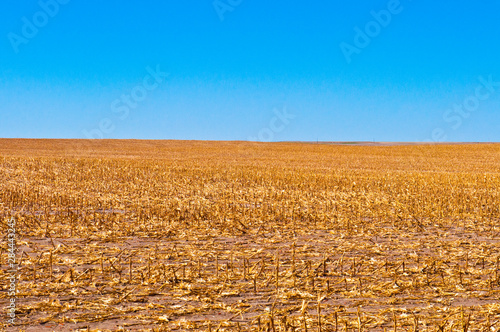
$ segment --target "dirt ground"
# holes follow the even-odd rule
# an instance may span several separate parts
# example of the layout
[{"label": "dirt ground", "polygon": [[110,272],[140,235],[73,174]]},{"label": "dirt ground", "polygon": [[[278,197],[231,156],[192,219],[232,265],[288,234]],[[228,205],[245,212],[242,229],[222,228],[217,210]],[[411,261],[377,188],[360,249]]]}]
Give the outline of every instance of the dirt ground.
[{"label": "dirt ground", "polygon": [[[436,145],[352,146],[338,145],[221,143],[213,148],[203,142],[161,142],[133,141],[121,146],[112,141],[73,151],[74,142],[12,141],[0,144],[0,217],[3,234],[7,234],[7,219],[16,218],[18,272],[16,324],[1,323],[6,331],[175,331],[347,331],[431,331],[498,331],[500,327],[500,192],[500,148],[496,145]],[[2,280],[8,275],[6,235],[1,243]],[[5,282],[0,293],[1,307],[10,300]]]}]

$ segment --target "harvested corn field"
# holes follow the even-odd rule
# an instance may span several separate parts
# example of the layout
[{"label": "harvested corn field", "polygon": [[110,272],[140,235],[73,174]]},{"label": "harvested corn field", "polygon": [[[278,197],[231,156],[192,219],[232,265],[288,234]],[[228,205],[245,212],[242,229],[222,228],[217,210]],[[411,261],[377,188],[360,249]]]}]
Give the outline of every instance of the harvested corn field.
[{"label": "harvested corn field", "polygon": [[[440,145],[388,145],[374,146],[331,144],[230,142],[21,140],[0,140],[0,216],[3,239],[1,245],[2,281],[9,276],[8,222],[15,219],[17,273],[15,323],[10,325],[4,311],[2,323],[6,330],[47,331],[121,331],[125,330],[184,331],[499,331],[500,323],[500,144]],[[4,281],[0,295],[3,307],[8,306],[10,282]]]}]

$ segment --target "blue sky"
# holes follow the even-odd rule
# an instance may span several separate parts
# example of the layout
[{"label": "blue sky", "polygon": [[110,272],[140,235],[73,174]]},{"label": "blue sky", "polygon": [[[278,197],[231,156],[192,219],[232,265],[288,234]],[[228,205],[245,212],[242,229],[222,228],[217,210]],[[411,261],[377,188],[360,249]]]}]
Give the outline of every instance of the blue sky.
[{"label": "blue sky", "polygon": [[498,18],[500,3],[492,0],[472,1],[393,0],[387,1],[306,1],[214,0],[140,1],[52,0],[30,1],[4,0],[0,6],[0,137],[55,138],[108,138],[306,141],[500,141],[500,24]]}]

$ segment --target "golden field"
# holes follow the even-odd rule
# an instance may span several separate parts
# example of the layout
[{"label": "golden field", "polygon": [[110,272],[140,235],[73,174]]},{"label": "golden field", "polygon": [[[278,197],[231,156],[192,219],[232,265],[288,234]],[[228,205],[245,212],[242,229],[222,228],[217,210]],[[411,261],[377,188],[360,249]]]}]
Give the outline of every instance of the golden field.
[{"label": "golden field", "polygon": [[[500,144],[437,145],[389,145],[172,141],[109,140],[98,141],[1,139],[0,144],[0,211],[2,223],[2,281],[7,275],[7,221],[13,216],[16,221],[18,273],[16,324],[9,326],[3,312],[2,324],[6,330],[47,331],[94,330],[223,331],[500,331]],[[4,281],[0,295],[2,307],[8,302],[7,285]]]}]

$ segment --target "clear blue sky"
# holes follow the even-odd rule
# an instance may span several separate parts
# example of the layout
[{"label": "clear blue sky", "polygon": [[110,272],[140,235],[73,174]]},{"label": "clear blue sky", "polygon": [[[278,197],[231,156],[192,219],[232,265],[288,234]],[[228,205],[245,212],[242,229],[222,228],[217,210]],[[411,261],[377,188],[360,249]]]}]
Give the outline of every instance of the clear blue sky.
[{"label": "clear blue sky", "polygon": [[[31,1],[3,0],[0,6],[0,137],[55,138],[80,138],[89,137],[161,139],[354,141],[419,141],[430,139],[452,141],[500,141],[500,83],[500,2],[492,0],[464,1],[400,0],[378,1],[302,1],[220,0],[214,4],[213,0],[141,1],[60,0],[56,8],[53,0]],[[157,69],[170,75],[157,75],[158,82],[148,73]],[[377,24],[373,13],[383,11]],[[360,36],[367,29],[372,37]]]}]

